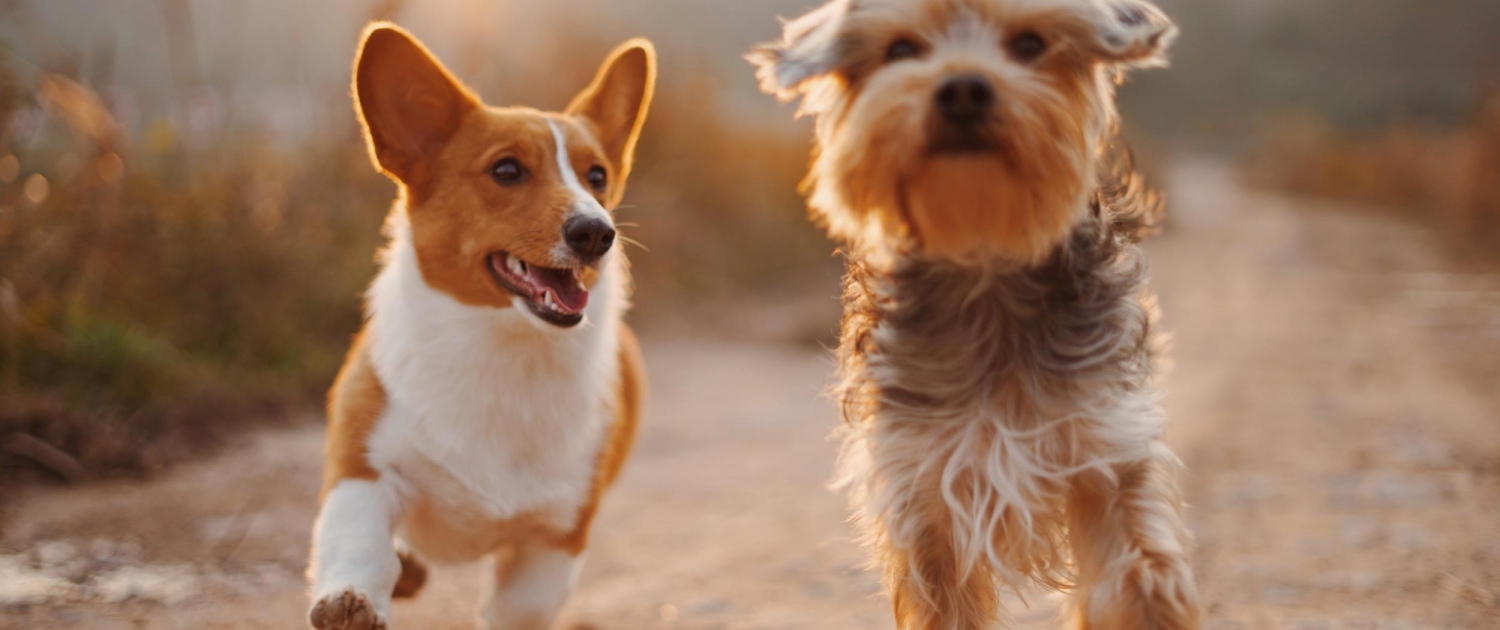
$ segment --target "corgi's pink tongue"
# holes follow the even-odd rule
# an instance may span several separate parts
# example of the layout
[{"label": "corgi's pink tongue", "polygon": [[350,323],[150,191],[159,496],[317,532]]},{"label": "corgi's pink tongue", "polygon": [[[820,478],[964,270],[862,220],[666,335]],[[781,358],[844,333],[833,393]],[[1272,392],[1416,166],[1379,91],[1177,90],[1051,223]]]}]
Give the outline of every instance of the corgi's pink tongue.
[{"label": "corgi's pink tongue", "polygon": [[572,270],[547,268],[533,266],[528,271],[528,278],[537,287],[551,292],[556,304],[573,313],[580,312],[587,306],[589,295],[588,289],[584,288]]}]

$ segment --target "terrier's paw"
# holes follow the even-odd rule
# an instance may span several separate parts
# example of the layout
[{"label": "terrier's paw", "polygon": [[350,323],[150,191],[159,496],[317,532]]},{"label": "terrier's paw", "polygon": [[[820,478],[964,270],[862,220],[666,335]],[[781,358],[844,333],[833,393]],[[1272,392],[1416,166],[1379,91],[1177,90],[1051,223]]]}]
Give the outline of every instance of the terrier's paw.
[{"label": "terrier's paw", "polygon": [[309,621],[314,630],[387,630],[388,624],[365,595],[357,592],[352,587],[342,591],[326,595],[315,602],[309,613]]}]

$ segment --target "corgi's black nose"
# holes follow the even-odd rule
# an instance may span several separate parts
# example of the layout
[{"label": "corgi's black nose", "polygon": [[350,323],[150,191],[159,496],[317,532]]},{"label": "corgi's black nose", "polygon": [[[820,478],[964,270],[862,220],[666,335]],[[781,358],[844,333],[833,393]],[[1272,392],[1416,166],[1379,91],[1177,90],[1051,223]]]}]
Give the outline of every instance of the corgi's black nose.
[{"label": "corgi's black nose", "polygon": [[574,216],[565,222],[563,229],[565,242],[572,251],[582,259],[590,262],[601,257],[609,251],[615,239],[616,231],[608,221],[596,217],[584,216]]},{"label": "corgi's black nose", "polygon": [[996,95],[992,84],[982,76],[972,75],[963,75],[950,78],[941,85],[935,95],[936,105],[944,119],[951,123],[966,125],[978,122],[987,117],[996,100]]}]

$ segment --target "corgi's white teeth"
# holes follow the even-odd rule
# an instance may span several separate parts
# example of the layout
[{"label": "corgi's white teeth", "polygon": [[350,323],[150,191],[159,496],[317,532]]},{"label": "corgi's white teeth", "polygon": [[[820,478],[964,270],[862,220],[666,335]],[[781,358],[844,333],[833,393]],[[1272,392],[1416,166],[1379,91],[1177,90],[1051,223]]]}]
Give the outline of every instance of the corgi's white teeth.
[{"label": "corgi's white teeth", "polygon": [[561,312],[561,308],[554,302],[552,291],[546,291],[545,293],[544,302],[547,307],[552,310],[557,312]]},{"label": "corgi's white teeth", "polygon": [[583,292],[587,292],[588,290],[587,288],[581,280],[575,277],[575,283],[578,290]]},{"label": "corgi's white teeth", "polygon": [[513,255],[507,254],[506,261],[508,269],[517,275],[525,275],[526,271],[526,264],[522,261]]}]

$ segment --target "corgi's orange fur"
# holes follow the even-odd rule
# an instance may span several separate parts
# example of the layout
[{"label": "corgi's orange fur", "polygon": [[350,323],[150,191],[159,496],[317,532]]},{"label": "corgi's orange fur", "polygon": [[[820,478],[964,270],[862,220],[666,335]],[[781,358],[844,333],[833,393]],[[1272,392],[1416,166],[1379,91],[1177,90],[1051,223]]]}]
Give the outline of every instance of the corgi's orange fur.
[{"label": "corgi's orange fur", "polygon": [[366,29],[355,64],[353,93],[374,164],[399,184],[400,193],[386,223],[390,241],[368,299],[367,318],[330,393],[328,439],[321,511],[313,536],[311,625],[321,630],[368,630],[389,627],[391,597],[414,595],[426,577],[422,559],[441,562],[493,557],[495,566],[480,612],[481,626],[500,630],[547,629],[576,581],[601,493],[614,481],[632,446],[645,388],[640,349],[622,318],[628,295],[628,265],[614,244],[613,208],[621,198],[655,83],[655,52],[648,41],[628,41],[609,56],[594,80],[563,113],[486,106],[411,35],[392,24],[376,23]]}]

